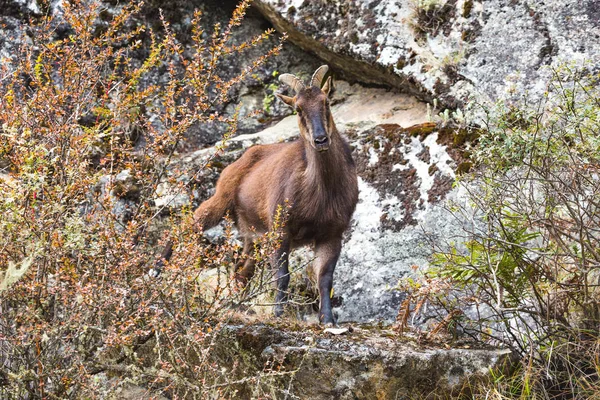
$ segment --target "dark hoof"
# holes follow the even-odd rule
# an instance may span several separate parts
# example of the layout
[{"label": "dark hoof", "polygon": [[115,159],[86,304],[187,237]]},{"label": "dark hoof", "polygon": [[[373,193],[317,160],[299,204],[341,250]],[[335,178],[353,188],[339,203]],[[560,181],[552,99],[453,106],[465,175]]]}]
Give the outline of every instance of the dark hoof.
[{"label": "dark hoof", "polygon": [[279,318],[283,317],[284,311],[283,306],[275,306],[274,311],[274,313],[275,317]]},{"label": "dark hoof", "polygon": [[321,324],[327,327],[332,327],[337,325],[335,320],[332,316],[320,315],[319,319],[320,323]]}]

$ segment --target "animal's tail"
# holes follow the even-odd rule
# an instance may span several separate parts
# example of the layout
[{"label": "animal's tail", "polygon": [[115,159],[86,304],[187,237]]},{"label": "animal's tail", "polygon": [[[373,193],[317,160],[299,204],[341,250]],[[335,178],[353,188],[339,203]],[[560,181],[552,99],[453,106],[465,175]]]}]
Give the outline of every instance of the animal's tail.
[{"label": "animal's tail", "polygon": [[[194,213],[194,220],[193,229],[197,232],[203,232],[217,225],[227,212],[232,209],[235,193],[235,185],[240,180],[233,182],[228,182],[225,184],[218,182],[215,194],[210,198],[202,203]],[[165,265],[171,258],[173,251],[173,242],[170,238],[154,267],[149,272],[149,276],[158,277],[162,271]]]},{"label": "animal's tail", "polygon": [[[228,211],[233,211],[234,202],[236,191],[247,172],[260,160],[263,155],[262,146],[255,146],[247,150],[242,157],[235,162],[224,169],[217,183],[215,194],[210,198],[202,203],[194,213],[194,222],[193,229],[197,232],[201,231],[203,232],[217,225]],[[166,262],[170,260],[173,250],[173,242],[169,240],[154,268],[150,270],[150,276],[158,276],[162,270]]]},{"label": "animal's tail", "polygon": [[215,195],[204,202],[198,207],[194,213],[194,223],[193,228],[195,232],[203,232],[217,225],[227,212],[232,209],[234,193],[221,193],[217,192]]}]

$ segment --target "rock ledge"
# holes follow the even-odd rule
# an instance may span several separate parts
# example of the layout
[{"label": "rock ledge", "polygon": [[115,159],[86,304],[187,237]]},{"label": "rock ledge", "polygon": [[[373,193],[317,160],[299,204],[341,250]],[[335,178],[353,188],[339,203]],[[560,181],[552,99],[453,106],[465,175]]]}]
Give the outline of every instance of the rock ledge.
[{"label": "rock ledge", "polygon": [[[393,331],[387,331],[367,326],[355,326],[350,333],[340,336],[334,336],[323,332],[318,328],[308,326],[300,327],[298,331],[283,330],[264,324],[247,325],[228,325],[221,333],[214,350],[219,356],[219,363],[227,368],[236,363],[238,373],[243,372],[245,376],[264,370],[266,365],[280,373],[275,382],[270,381],[269,385],[287,389],[299,398],[322,399],[352,399],[361,398],[384,399],[434,395],[443,397],[455,394],[474,382],[488,377],[491,369],[510,366],[511,356],[510,350],[494,349],[447,348],[413,343],[407,339],[398,337]],[[253,384],[239,388],[240,393],[251,397],[254,389]],[[287,375],[280,372],[291,371]]]}]

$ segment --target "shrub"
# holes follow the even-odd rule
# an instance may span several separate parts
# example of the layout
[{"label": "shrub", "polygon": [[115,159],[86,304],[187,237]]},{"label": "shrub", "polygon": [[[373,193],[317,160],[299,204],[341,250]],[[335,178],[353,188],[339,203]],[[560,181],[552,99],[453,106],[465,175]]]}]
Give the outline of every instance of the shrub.
[{"label": "shrub", "polygon": [[[499,398],[591,398],[600,392],[598,349],[600,325],[600,189],[598,182],[600,168],[600,110],[598,76],[580,68],[565,66],[553,70],[553,79],[540,101],[513,105],[501,103],[487,110],[486,127],[473,151],[473,159],[478,166],[473,174],[463,177],[460,183],[468,198],[468,205],[453,204],[453,209],[467,224],[465,245],[453,245],[445,250],[440,246],[433,260],[435,268],[426,273],[424,279],[413,281],[413,300],[434,302],[442,311],[440,319],[450,314],[456,329],[485,342],[508,346],[522,357],[522,366],[515,375],[497,375],[496,386],[481,389]],[[401,320],[406,321],[406,305]]]},{"label": "shrub", "polygon": [[[202,13],[196,11],[192,23],[192,45],[185,49],[163,19],[163,31],[150,31],[135,18],[141,5],[116,6],[114,14],[95,1],[72,0],[62,3],[59,14],[34,21],[20,49],[0,70],[0,157],[3,173],[0,178],[0,395],[4,398],[95,398],[109,395],[129,381],[179,397],[204,398],[210,393],[232,398],[234,389],[222,383],[230,381],[229,373],[217,369],[209,357],[215,330],[227,323],[231,307],[250,300],[263,288],[259,285],[242,292],[230,278],[231,270],[240,257],[238,246],[229,240],[216,248],[198,245],[199,236],[190,230],[189,212],[161,223],[157,217],[163,212],[154,205],[158,185],[167,182],[185,195],[189,190],[182,176],[168,168],[187,129],[194,124],[217,122],[229,126],[227,137],[235,132],[237,117],[215,112],[230,101],[230,91],[270,56],[278,53],[282,44],[277,44],[233,78],[224,79],[219,64],[228,57],[237,57],[273,36],[271,29],[240,44],[230,44],[233,31],[241,22],[250,1],[240,2],[227,26],[215,25],[213,33],[205,38],[199,24]],[[173,227],[170,233],[179,248],[160,281],[145,278],[161,224]],[[264,237],[264,246],[255,252],[259,267],[278,242],[278,231]],[[224,272],[208,290],[199,278],[204,267]]]}]

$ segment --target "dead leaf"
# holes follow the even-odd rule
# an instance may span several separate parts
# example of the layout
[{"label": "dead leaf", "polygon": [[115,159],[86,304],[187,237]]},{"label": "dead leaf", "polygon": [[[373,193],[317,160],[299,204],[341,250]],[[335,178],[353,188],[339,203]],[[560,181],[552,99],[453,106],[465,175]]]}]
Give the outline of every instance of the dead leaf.
[{"label": "dead leaf", "polygon": [[334,335],[340,335],[345,333],[349,331],[349,329],[347,328],[326,328],[324,331],[324,332],[333,334]]}]

